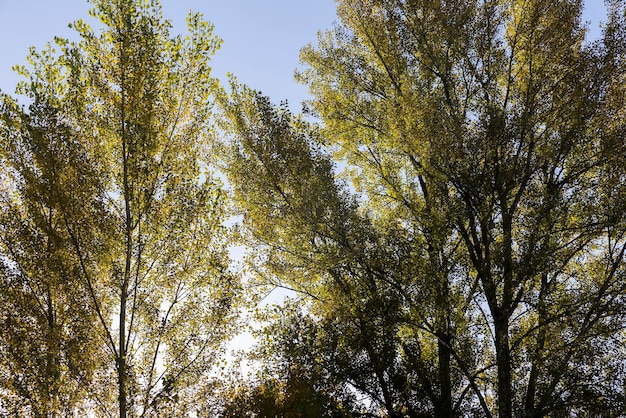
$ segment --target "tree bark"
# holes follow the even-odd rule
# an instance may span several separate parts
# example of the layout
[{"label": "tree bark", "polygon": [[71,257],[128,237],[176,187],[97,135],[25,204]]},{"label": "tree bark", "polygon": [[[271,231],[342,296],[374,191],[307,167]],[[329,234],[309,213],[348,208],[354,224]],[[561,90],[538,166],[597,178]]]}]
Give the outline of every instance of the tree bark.
[{"label": "tree bark", "polygon": [[440,383],[441,392],[439,400],[435,406],[435,417],[440,418],[447,418],[452,417],[452,412],[453,408],[452,401],[452,394],[450,370],[451,350],[451,337],[446,334],[438,336],[438,376]]},{"label": "tree bark", "polygon": [[512,395],[511,358],[509,340],[509,317],[499,310],[493,313],[494,317],[494,325],[496,345],[497,386],[498,390],[498,414],[499,418],[512,418]]}]

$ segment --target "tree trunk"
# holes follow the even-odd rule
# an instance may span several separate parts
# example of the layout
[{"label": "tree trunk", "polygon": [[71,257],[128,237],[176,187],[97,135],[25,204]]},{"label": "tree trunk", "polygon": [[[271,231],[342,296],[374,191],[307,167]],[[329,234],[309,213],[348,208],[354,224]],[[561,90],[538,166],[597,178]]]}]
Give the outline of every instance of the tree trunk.
[{"label": "tree trunk", "polygon": [[497,383],[498,395],[498,414],[499,418],[512,418],[512,392],[511,359],[509,341],[509,318],[499,310],[494,313],[494,322],[496,346]]},{"label": "tree trunk", "polygon": [[119,344],[118,367],[118,372],[119,406],[120,418],[126,418],[127,414],[126,379],[126,366],[125,337],[126,329],[125,331],[126,313],[126,301],[127,297],[124,290],[121,297],[119,328]]},{"label": "tree trunk", "polygon": [[527,388],[524,405],[524,416],[527,418],[533,418],[538,414],[535,407],[535,401],[537,389],[537,383],[539,376],[539,371],[541,359],[541,355],[544,348],[546,339],[545,320],[546,313],[545,310],[545,293],[547,292],[548,284],[547,274],[543,274],[542,276],[538,308],[538,323],[537,340],[534,352]]},{"label": "tree trunk", "polygon": [[451,338],[448,334],[443,334],[438,337],[438,376],[440,383],[441,392],[439,400],[435,406],[435,417],[440,418],[447,418],[452,417],[452,393],[450,373],[451,345]]}]

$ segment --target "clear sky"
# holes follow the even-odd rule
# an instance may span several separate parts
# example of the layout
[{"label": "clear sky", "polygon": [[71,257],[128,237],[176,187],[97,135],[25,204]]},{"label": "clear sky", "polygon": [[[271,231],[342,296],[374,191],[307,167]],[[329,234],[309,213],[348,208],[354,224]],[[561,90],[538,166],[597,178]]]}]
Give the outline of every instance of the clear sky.
[{"label": "clear sky", "polygon": [[[307,98],[307,89],[293,81],[293,73],[298,64],[299,49],[308,43],[315,43],[318,30],[330,29],[336,19],[334,0],[162,0],[164,16],[174,22],[174,34],[185,30],[185,16],[190,9],[200,12],[215,25],[214,33],[225,41],[213,60],[213,74],[225,82],[225,72],[232,72],[242,82],[270,96],[274,103],[287,99],[294,112],[300,111],[300,102]],[[19,77],[10,70],[14,64],[24,64],[28,49],[32,45],[40,49],[55,36],[74,37],[74,32],[67,28],[67,24],[80,18],[93,23],[87,12],[92,6],[84,0],[0,0],[0,90],[12,94]],[[605,15],[604,0],[587,0],[583,19],[590,22],[591,36],[597,37],[600,33],[599,24]]]}]

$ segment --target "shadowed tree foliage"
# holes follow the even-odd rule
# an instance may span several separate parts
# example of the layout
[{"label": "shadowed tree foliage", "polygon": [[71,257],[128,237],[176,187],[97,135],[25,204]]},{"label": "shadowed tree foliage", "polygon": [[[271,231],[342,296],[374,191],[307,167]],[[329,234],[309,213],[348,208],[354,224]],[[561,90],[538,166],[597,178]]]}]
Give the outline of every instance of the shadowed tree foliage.
[{"label": "shadowed tree foliage", "polygon": [[[225,106],[235,123],[236,137],[231,164],[226,170],[234,187],[234,198],[241,206],[252,244],[256,249],[255,267],[258,275],[274,285],[293,288],[312,298],[310,312],[319,320],[317,336],[311,338],[319,348],[308,347],[320,357],[327,356],[327,373],[366,400],[365,415],[384,410],[390,416],[427,416],[448,411],[439,388],[464,392],[454,408],[465,407],[467,392],[471,389],[463,382],[464,376],[481,355],[480,341],[472,339],[467,320],[452,308],[452,301],[467,310],[469,287],[458,286],[456,299],[449,297],[445,306],[436,286],[443,277],[461,277],[464,271],[445,270],[433,264],[428,243],[406,233],[392,220],[359,210],[358,201],[334,178],[333,165],[316,143],[322,140],[317,130],[292,116],[284,109],[274,109],[267,99],[249,90],[234,88],[233,101]],[[438,342],[436,321],[439,314],[455,316],[455,332],[465,335],[464,342],[453,351]],[[451,370],[448,365],[439,366],[439,357],[449,360],[456,355],[465,370]],[[430,286],[418,286],[417,278],[425,278]],[[449,250],[450,262],[456,255]],[[418,332],[431,336],[430,341]]]},{"label": "shadowed tree foliage", "polygon": [[360,416],[358,403],[353,392],[347,390],[346,386],[327,366],[335,367],[326,358],[328,351],[320,345],[321,340],[316,337],[323,329],[295,305],[288,304],[262,313],[265,321],[271,321],[272,325],[264,328],[259,336],[262,343],[253,353],[250,360],[258,362],[261,366],[252,379],[239,379],[232,391],[225,394],[226,401],[221,417],[301,417],[327,417],[346,418]]},{"label": "shadowed tree foliage", "polygon": [[37,417],[68,416],[86,396],[86,391],[95,370],[101,366],[102,356],[98,341],[102,336],[92,325],[96,318],[88,308],[90,296],[81,285],[76,257],[69,251],[70,239],[63,225],[63,220],[58,210],[58,198],[53,191],[65,181],[60,174],[69,163],[70,154],[74,151],[60,146],[65,130],[58,118],[58,112],[44,103],[37,103],[30,107],[29,134],[32,140],[29,144],[14,142],[7,144],[11,155],[16,157],[9,166],[15,167],[23,176],[22,180],[10,181],[11,168],[7,170],[2,190],[1,235],[2,260],[0,278],[1,285],[0,302],[3,307],[0,323],[1,336],[0,351],[3,360],[0,367],[0,384],[2,408],[12,416],[30,415]]}]

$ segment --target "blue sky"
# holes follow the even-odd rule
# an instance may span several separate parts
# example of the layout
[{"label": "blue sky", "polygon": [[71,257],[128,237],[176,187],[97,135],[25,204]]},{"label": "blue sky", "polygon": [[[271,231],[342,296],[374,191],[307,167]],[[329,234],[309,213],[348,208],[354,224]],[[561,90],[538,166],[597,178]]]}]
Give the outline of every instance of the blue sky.
[{"label": "blue sky", "polygon": [[[174,32],[184,32],[185,17],[190,8],[203,13],[206,19],[215,24],[215,33],[225,41],[213,60],[214,74],[224,81],[226,72],[233,72],[240,81],[270,96],[275,103],[287,98],[294,112],[300,111],[300,102],[307,98],[307,89],[293,80],[293,71],[298,65],[299,49],[308,43],[315,42],[318,30],[330,29],[336,19],[334,0],[162,0],[164,16],[174,21]],[[11,94],[19,77],[10,70],[14,64],[24,64],[28,49],[32,45],[40,49],[55,36],[72,37],[75,33],[66,25],[80,18],[93,23],[87,12],[91,5],[84,0],[0,0],[0,89]],[[583,19],[590,22],[591,36],[599,36],[599,22],[605,18],[604,0],[587,0]]]}]

